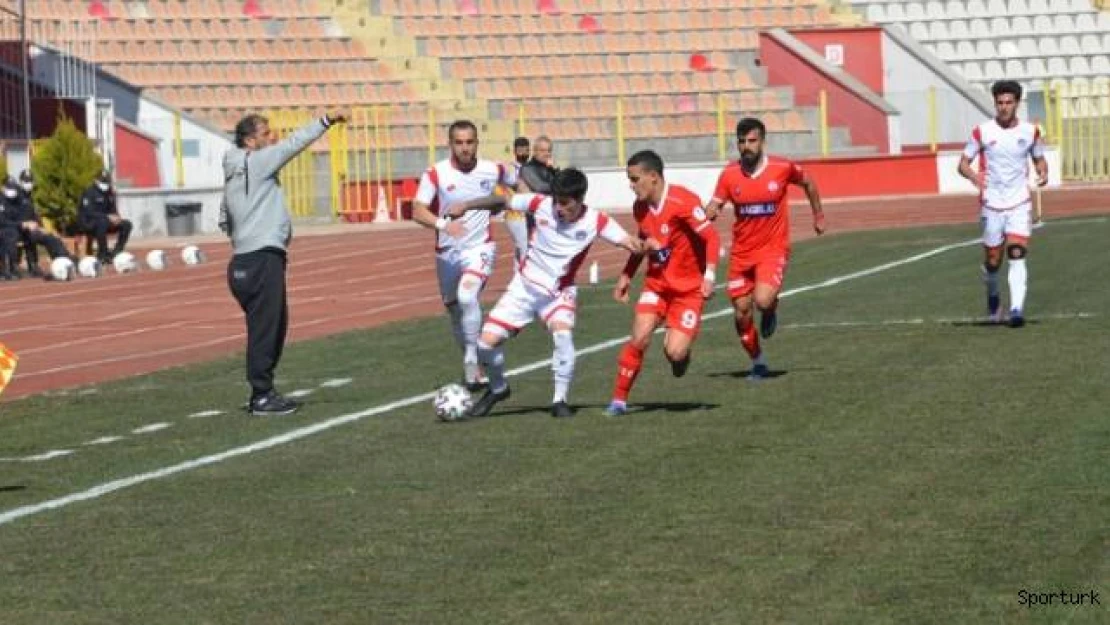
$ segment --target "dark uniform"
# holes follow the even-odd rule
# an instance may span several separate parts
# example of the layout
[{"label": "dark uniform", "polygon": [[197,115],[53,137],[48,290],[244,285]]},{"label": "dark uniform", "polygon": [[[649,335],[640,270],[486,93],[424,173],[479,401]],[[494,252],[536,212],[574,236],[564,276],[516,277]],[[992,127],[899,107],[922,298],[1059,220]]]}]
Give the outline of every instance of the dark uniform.
[{"label": "dark uniform", "polygon": [[21,277],[18,271],[18,244],[20,228],[18,219],[20,211],[18,201],[18,184],[9,177],[4,183],[0,197],[0,280],[10,281]]},{"label": "dark uniform", "polygon": [[[110,178],[107,172],[103,172],[94,183],[84,192],[78,211],[78,226],[84,233],[95,238],[97,242],[97,257],[104,263],[109,263],[115,255],[124,250],[132,228],[131,221],[124,219],[113,225],[108,215],[118,215],[114,190],[110,185]],[[114,248],[109,253],[106,235],[116,231],[117,237]]]},{"label": "dark uniform", "polygon": [[[19,232],[30,275],[41,278],[43,274],[39,265],[38,246],[42,245],[46,248],[51,259],[62,257],[70,257],[61,239],[47,232],[41,228],[41,220],[36,211],[31,194],[33,186],[33,179],[31,173],[26,170],[20,175],[17,203],[17,217],[19,224]],[[38,227],[26,227],[27,223],[35,223]]]}]

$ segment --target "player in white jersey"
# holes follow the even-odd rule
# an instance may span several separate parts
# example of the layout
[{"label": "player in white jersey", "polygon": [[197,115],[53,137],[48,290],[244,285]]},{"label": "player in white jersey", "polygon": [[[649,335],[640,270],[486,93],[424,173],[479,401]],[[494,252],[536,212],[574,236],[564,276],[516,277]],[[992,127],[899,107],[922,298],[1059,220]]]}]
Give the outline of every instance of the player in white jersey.
[{"label": "player in white jersey", "polygon": [[634,253],[642,252],[642,243],[628,234],[615,220],[583,203],[588,186],[587,177],[580,170],[569,168],[556,173],[552,184],[552,196],[524,193],[511,197],[495,196],[451,206],[449,215],[461,217],[473,212],[508,209],[526,211],[534,216],[536,225],[526,255],[507,290],[489,314],[478,343],[479,357],[489,376],[489,388],[471,410],[470,416],[486,416],[495,404],[510,397],[510,389],[504,375],[504,356],[501,345],[535,318],[542,320],[551,334],[553,343],[552,365],[554,388],[551,411],[556,418],[573,416],[567,397],[574,370],[575,354],[572,333],[576,319],[576,299],[575,274],[584,261],[591,245],[598,238]]},{"label": "player in white jersey", "polygon": [[[975,127],[960,160],[958,171],[979,189],[985,253],[983,272],[987,289],[988,313],[993,322],[1001,322],[1001,304],[999,294],[998,273],[1002,263],[1003,246],[1008,258],[1008,281],[1010,293],[1010,327],[1024,326],[1024,303],[1027,287],[1027,271],[1025,260],[1032,231],[1031,198],[1028,182],[1030,158],[1035,166],[1038,186],[1044,186],[1048,179],[1047,163],[1044,157],[1044,144],[1038,128],[1033,124],[1018,120],[1016,111],[1022,95],[1022,87],[1014,81],[1000,81],[991,86],[997,116]],[[979,162],[977,172],[971,165],[976,158]]]},{"label": "player in white jersey", "polygon": [[478,359],[477,344],[482,318],[480,295],[494,268],[496,249],[491,230],[489,212],[475,212],[453,221],[446,216],[446,207],[474,199],[487,197],[500,185],[515,186],[515,175],[502,164],[477,157],[478,133],[473,123],[464,120],[454,122],[448,129],[450,157],[437,163],[422,175],[414,202],[413,221],[436,231],[436,265],[441,297],[449,315],[454,335],[464,354],[464,381],[469,390],[477,390],[484,385]]}]

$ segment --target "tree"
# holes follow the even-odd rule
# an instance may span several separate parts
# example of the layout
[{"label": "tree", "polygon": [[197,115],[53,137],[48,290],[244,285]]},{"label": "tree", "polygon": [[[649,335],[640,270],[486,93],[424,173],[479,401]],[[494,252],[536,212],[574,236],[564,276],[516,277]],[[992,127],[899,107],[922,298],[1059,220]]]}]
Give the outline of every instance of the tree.
[{"label": "tree", "polygon": [[97,153],[92,142],[64,113],[60,113],[58,124],[52,136],[38,146],[32,160],[31,169],[35,179],[33,198],[41,216],[52,221],[60,232],[72,232],[75,226],[78,204],[83,193],[92,183],[104,167],[101,156]]}]

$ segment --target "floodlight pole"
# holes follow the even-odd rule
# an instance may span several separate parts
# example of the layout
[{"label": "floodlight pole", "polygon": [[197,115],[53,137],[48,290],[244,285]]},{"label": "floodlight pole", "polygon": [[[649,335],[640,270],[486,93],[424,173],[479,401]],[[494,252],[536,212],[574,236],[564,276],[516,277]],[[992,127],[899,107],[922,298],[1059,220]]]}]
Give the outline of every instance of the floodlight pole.
[{"label": "floodlight pole", "polygon": [[31,150],[32,133],[31,122],[29,67],[28,59],[29,53],[27,45],[27,21],[26,0],[20,0],[20,37],[21,47],[20,51],[22,67],[22,85],[24,112],[25,134],[29,154]]}]

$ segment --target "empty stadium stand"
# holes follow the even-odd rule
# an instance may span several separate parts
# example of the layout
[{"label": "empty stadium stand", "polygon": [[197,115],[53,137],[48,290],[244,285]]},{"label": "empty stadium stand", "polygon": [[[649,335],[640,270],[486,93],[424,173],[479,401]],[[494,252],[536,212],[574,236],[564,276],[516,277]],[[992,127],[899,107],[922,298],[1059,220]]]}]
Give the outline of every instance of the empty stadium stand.
[{"label": "empty stadium stand", "polygon": [[[584,164],[615,164],[617,100],[621,100],[629,151],[651,143],[677,161],[716,158],[717,104],[724,103],[730,125],[740,114],[764,116],[770,127],[777,150],[808,155],[818,151],[816,110],[795,107],[790,88],[763,88],[764,72],[756,63],[757,31],[773,27],[817,27],[839,23],[822,0],[707,0],[683,7],[661,0],[481,0],[348,0],[308,1],[174,0],[67,2],[27,0],[35,31],[53,39],[64,39],[67,20],[92,17],[99,20],[95,60],[103,69],[146,89],[146,93],[227,129],[247,111],[278,108],[320,108],[326,106],[389,105],[389,140],[396,153],[397,171],[412,171],[426,164],[428,142],[444,145],[443,127],[452,119],[466,116],[480,122],[487,151],[498,155],[516,133],[516,122],[523,113],[528,134],[548,133],[557,139],[562,160]],[[833,150],[851,150],[850,139],[842,129],[833,132]],[[692,67],[692,54],[704,61]]]}]

